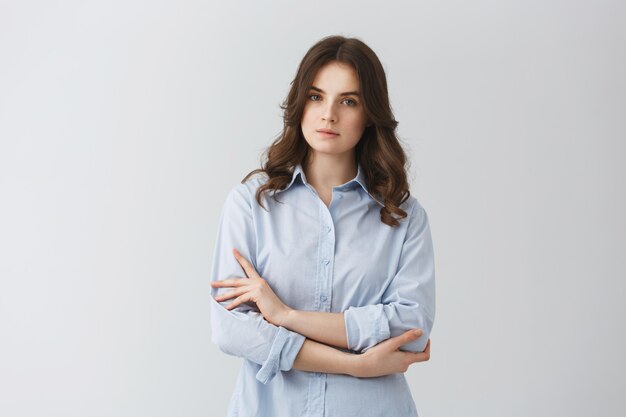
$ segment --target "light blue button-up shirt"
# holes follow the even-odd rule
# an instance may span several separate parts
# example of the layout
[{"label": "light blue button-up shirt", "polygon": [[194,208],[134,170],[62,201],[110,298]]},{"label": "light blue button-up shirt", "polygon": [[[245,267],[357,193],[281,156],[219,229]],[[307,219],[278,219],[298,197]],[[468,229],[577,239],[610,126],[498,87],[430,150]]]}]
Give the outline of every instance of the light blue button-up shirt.
[{"label": "light blue button-up shirt", "polygon": [[[247,276],[231,252],[235,247],[255,268],[284,303],[297,310],[344,313],[349,351],[360,353],[391,337],[413,328],[423,328],[424,336],[403,346],[403,350],[418,352],[424,350],[432,328],[435,314],[435,279],[433,246],[427,214],[416,198],[411,195],[400,207],[408,213],[396,228],[380,221],[380,208],[384,205],[368,192],[360,164],[356,177],[342,185],[333,187],[332,201],[327,207],[306,179],[302,166],[298,165],[294,170],[290,185],[275,193],[281,203],[275,202],[269,193],[262,200],[269,213],[255,201],[255,190],[268,179],[259,173],[231,189],[221,212],[211,270],[211,280]],[[233,288],[211,288],[211,309],[212,340],[224,352],[244,359],[230,403],[228,417],[287,417],[395,417],[418,416],[404,373],[372,378],[359,378],[347,375],[300,371],[292,368],[294,361],[305,339],[304,335],[267,323],[253,303],[243,304],[230,311],[225,308],[233,299],[218,302],[212,298]]]}]

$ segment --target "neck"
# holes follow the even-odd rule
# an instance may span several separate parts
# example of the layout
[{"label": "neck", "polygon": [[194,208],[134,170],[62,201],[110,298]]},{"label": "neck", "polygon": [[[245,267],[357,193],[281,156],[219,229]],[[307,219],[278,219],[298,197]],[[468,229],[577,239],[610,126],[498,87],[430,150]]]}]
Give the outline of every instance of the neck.
[{"label": "neck", "polygon": [[357,164],[354,152],[347,152],[341,155],[323,154],[314,152],[310,152],[307,158],[302,165],[308,183],[314,187],[329,188],[343,184],[354,178],[357,173]]}]

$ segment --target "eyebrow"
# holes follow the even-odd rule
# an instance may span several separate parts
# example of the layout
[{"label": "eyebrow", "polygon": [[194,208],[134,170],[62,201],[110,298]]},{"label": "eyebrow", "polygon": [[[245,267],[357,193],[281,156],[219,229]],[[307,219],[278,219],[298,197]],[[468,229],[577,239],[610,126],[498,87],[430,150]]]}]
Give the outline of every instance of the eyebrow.
[{"label": "eyebrow", "polygon": [[[344,92],[339,94],[341,96],[351,95],[360,96],[359,92],[357,91],[352,91],[348,92]],[[320,92],[325,94],[325,92],[321,89],[315,86],[311,86],[310,89],[313,90]]]}]

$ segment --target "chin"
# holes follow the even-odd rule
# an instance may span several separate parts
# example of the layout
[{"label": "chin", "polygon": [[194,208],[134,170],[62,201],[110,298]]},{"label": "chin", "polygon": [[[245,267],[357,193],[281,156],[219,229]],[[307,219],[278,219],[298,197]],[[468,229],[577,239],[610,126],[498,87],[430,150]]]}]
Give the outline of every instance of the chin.
[{"label": "chin", "polygon": [[347,149],[335,147],[311,147],[311,150],[317,153],[323,154],[327,154],[338,155],[343,154],[349,151],[351,149]]}]

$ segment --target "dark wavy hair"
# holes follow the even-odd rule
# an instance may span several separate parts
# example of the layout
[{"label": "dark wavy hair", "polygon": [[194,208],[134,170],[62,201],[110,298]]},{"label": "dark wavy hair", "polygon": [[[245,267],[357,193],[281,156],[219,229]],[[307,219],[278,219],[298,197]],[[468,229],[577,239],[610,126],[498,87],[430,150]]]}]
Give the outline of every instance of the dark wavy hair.
[{"label": "dark wavy hair", "polygon": [[358,76],[362,100],[367,118],[371,123],[364,131],[355,149],[356,158],[362,169],[368,190],[373,195],[380,199],[384,204],[380,211],[380,221],[393,227],[399,225],[398,219],[406,217],[407,213],[398,207],[411,196],[406,173],[408,166],[407,156],[394,131],[398,124],[393,115],[389,100],[386,76],[382,65],[375,53],[362,40],[341,36],[329,36],[322,39],[310,48],[301,61],[287,97],[280,107],[283,111],[283,130],[263,153],[261,161],[261,168],[249,172],[241,182],[243,183],[251,176],[257,173],[265,173],[269,179],[256,191],[256,201],[265,209],[261,201],[262,194],[273,190],[272,197],[278,202],[274,191],[283,189],[290,183],[295,165],[304,162],[310,148],[301,131],[301,121],[309,90],[318,70],[327,63],[335,61],[347,64],[354,68]]}]

